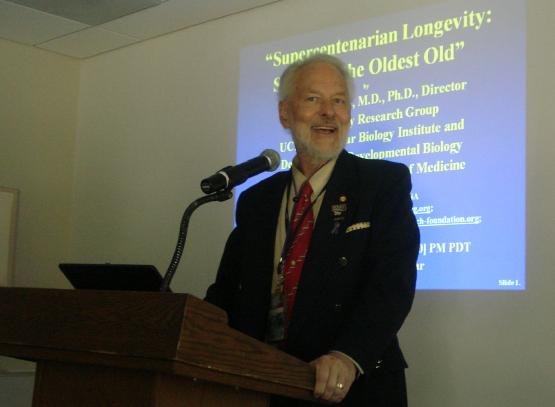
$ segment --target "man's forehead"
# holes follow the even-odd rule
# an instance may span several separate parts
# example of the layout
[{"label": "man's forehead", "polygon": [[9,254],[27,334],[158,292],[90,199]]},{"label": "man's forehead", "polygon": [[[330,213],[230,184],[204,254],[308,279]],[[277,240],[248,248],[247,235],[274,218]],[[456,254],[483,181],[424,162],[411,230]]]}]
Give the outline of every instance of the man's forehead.
[{"label": "man's forehead", "polygon": [[[322,93],[323,89],[320,87],[307,86],[305,87],[300,87],[299,86],[298,91],[304,93],[315,93],[317,94]],[[333,89],[327,89],[328,93],[330,91],[334,94],[332,95],[341,96],[346,96],[347,94],[347,90],[345,86],[341,86]]]},{"label": "man's forehead", "polygon": [[295,87],[300,88],[312,90],[318,90],[322,85],[331,86],[337,89],[337,92],[347,93],[347,85],[345,79],[337,67],[327,63],[314,63],[301,68],[297,73],[295,80]]}]

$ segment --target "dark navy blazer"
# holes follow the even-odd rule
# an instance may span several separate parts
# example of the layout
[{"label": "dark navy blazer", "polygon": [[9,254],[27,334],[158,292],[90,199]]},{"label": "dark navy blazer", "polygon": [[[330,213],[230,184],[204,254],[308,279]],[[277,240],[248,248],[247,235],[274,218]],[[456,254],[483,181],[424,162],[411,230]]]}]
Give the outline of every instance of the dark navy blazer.
[{"label": "dark navy blazer", "polygon": [[[299,283],[295,307],[284,348],[288,352],[308,362],[332,350],[342,351],[357,361],[366,373],[356,380],[347,397],[339,406],[403,406],[407,403],[404,376],[405,361],[398,344],[397,333],[410,309],[414,295],[416,276],[416,261],[419,245],[419,233],[412,210],[410,173],[404,165],[386,161],[362,159],[343,151],[339,157],[327,186]],[[236,216],[237,225],[228,239],[215,282],[208,290],[206,300],[226,310],[232,327],[260,340],[264,340],[272,282],[275,235],[282,197],[291,177],[290,172],[280,172],[245,191],[239,198]],[[281,405],[308,405],[304,402],[288,401]]]}]

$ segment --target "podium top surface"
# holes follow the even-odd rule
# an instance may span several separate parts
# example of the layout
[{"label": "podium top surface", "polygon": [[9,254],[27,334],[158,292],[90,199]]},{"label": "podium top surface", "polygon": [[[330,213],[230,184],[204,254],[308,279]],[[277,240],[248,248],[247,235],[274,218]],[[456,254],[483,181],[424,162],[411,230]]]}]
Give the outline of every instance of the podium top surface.
[{"label": "podium top surface", "polygon": [[166,293],[22,288],[0,288],[0,354],[32,360],[51,360],[158,371],[163,373],[190,376],[231,385],[311,400],[315,374],[309,365],[268,345],[228,327],[226,315],[224,311],[191,295]]}]

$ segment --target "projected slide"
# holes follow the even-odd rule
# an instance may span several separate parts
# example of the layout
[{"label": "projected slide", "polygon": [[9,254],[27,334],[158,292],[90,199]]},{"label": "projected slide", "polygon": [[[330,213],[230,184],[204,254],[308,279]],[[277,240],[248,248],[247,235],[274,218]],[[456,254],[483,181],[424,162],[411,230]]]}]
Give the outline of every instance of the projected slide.
[{"label": "projected slide", "polygon": [[[245,48],[241,54],[237,162],[259,155],[264,148],[274,148],[282,155],[281,170],[288,170],[295,151],[289,135],[279,124],[277,112],[277,92],[280,74],[288,64],[317,52],[336,55],[348,64],[357,88],[352,107],[352,124],[346,148],[349,152],[368,159],[384,159],[405,163],[412,174],[414,212],[421,230],[422,239],[418,263],[418,289],[498,290],[525,290],[525,57],[525,2],[515,0],[485,0],[481,1],[451,1],[399,14],[380,17]],[[237,193],[260,180],[261,176],[240,188]]]}]

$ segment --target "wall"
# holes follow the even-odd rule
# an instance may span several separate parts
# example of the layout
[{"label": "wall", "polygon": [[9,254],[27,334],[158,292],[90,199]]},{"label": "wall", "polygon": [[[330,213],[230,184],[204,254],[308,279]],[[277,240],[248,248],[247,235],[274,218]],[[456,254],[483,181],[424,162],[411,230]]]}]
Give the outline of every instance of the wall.
[{"label": "wall", "polygon": [[60,258],[67,256],[69,249],[75,140],[77,117],[79,74],[79,61],[0,40],[0,87],[2,94],[0,101],[0,185],[20,189],[20,202],[18,222],[15,278],[14,285],[52,287],[61,285],[62,277],[57,278],[55,272]]}]

